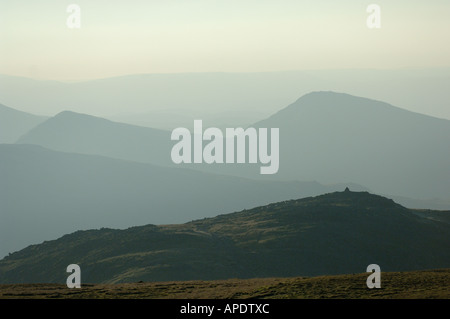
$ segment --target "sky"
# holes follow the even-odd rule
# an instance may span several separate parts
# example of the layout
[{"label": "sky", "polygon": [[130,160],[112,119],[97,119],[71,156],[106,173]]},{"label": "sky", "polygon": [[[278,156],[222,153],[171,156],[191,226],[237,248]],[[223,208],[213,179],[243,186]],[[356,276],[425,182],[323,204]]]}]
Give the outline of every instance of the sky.
[{"label": "sky", "polygon": [[[363,68],[378,69],[437,68],[450,66],[450,18],[450,0],[423,1],[419,0],[374,1],[296,0],[115,0],[0,0],[0,74],[65,81],[84,80],[139,73],[234,72],[258,72],[315,69],[330,69]],[[381,29],[370,29],[365,22],[370,14],[365,10],[373,2],[381,7]],[[71,3],[80,6],[80,28],[69,28],[66,23],[70,15],[66,10]]]}]

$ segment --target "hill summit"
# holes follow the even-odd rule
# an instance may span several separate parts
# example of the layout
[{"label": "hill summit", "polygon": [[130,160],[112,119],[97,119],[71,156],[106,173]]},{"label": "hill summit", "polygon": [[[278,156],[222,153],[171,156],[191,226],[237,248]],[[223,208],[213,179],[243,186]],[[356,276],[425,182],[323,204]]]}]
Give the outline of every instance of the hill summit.
[{"label": "hill summit", "polygon": [[268,118],[255,124],[256,127],[277,127],[280,131],[280,169],[277,174],[277,178],[284,179],[315,180],[324,183],[332,183],[348,181],[367,187],[375,192],[415,198],[449,198],[450,180],[450,168],[448,164],[450,157],[450,121],[416,113],[394,106],[384,102],[342,93],[320,91],[307,94]]}]

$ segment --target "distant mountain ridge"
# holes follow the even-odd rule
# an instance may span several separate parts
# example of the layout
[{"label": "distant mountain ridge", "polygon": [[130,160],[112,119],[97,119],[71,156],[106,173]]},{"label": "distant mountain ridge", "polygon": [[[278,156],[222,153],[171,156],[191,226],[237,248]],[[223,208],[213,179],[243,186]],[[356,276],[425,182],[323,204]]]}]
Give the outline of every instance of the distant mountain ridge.
[{"label": "distant mountain ridge", "polygon": [[435,220],[426,213],[421,216],[389,199],[368,193],[345,190],[314,197],[279,202],[242,211],[194,221],[177,225],[147,225],[121,230],[107,229],[80,231],[37,245],[30,246],[5,258],[0,261],[0,283],[66,282],[65,267],[73,262],[80,265],[84,283],[99,282],[109,283],[145,281],[157,281],[270,277],[310,276],[364,272],[368,264],[376,263],[385,271],[400,271],[450,267],[450,261],[450,224]]},{"label": "distant mountain ridge", "polygon": [[94,116],[67,111],[63,111],[37,126],[25,134],[18,140],[16,144],[36,144],[54,150],[59,151],[107,156],[114,158],[161,165],[166,166],[171,164],[170,159],[170,132],[156,129],[115,122]]},{"label": "distant mountain ridge", "polygon": [[[450,121],[411,112],[383,102],[336,92],[320,91],[307,94],[268,118],[251,126],[257,127],[280,128],[280,168],[276,175],[259,175],[259,164],[218,165],[198,164],[183,164],[179,167],[255,179],[315,181],[324,184],[331,184],[351,182],[365,187],[375,192],[393,196],[402,203],[424,208],[449,208],[450,198],[450,135]],[[69,112],[62,112],[33,129],[21,138],[18,143],[34,144],[60,151],[99,155],[166,166],[174,166],[169,155],[174,142],[170,140],[170,132],[108,121],[100,118]],[[416,200],[426,200],[426,205]]]},{"label": "distant mountain ridge", "polygon": [[[271,114],[310,91],[331,90],[349,93],[353,95],[370,97],[414,110],[421,110],[426,106],[430,114],[441,114],[445,118],[450,118],[447,101],[450,100],[450,93],[447,89],[450,85],[450,68],[433,68],[429,69],[377,70],[371,69],[310,70],[271,72],[238,73],[218,72],[206,73],[152,74],[133,74],[100,79],[72,82],[63,82],[44,80],[35,80],[28,78],[0,74],[0,96],[3,104],[20,106],[24,110],[32,113],[38,110],[44,114],[55,114],[63,110],[68,110],[109,118],[124,112],[132,114],[152,113],[156,110],[173,111],[189,116],[194,112],[216,113],[225,110],[229,115],[245,116],[255,122],[264,117],[254,118],[255,111]],[[113,119],[124,123],[119,116]]]}]

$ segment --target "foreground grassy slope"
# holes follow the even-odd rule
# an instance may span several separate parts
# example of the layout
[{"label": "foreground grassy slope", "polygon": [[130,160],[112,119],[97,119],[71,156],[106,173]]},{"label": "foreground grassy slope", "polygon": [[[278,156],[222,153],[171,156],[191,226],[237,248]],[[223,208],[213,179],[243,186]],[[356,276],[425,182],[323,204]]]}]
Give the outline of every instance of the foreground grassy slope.
[{"label": "foreground grassy slope", "polygon": [[0,283],[65,283],[67,265],[75,263],[81,266],[83,282],[112,284],[142,281],[149,282],[199,280],[215,280],[235,278],[262,278],[334,275],[362,272],[370,264],[375,263],[380,265],[383,271],[407,271],[446,268],[450,267],[450,224],[437,219],[428,212],[417,212],[405,208],[386,198],[364,192],[344,191],[296,200],[281,202],[238,212],[176,225],[146,225],[123,230],[105,229],[75,232],[52,241],[30,246],[5,258],[0,261]]},{"label": "foreground grassy slope", "polygon": [[381,273],[381,289],[368,289],[366,285],[367,273],[345,275],[313,277],[309,278],[296,277],[290,278],[266,278],[239,280],[235,279],[211,281],[154,282],[146,282],[115,284],[84,284],[81,289],[68,289],[65,285],[57,284],[20,284],[0,285],[0,299],[16,298],[33,298],[68,299],[73,298],[126,299],[130,298],[137,299],[143,298],[156,299],[239,299],[253,298],[274,299],[314,299],[319,298],[336,299],[372,299],[376,298],[399,299],[450,299],[450,269],[407,272],[393,272]]}]

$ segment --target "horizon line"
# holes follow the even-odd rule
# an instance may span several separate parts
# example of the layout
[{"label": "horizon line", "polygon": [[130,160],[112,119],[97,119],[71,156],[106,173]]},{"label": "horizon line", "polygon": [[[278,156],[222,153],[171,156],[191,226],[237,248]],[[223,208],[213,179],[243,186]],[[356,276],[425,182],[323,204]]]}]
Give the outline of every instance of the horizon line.
[{"label": "horizon line", "polygon": [[218,74],[228,75],[241,74],[259,74],[282,73],[314,72],[335,71],[412,71],[435,70],[446,70],[450,71],[450,65],[448,66],[442,66],[438,67],[434,66],[430,67],[409,67],[387,68],[372,68],[368,67],[362,68],[350,68],[346,67],[342,68],[319,68],[274,70],[252,71],[196,71],[174,72],[158,72],[126,73],[108,76],[104,76],[87,78],[58,79],[54,78],[42,78],[23,75],[2,73],[0,71],[0,76],[5,77],[12,77],[44,82],[56,82],[69,84],[74,83],[78,83],[94,81],[98,81],[116,78],[139,76],[159,76],[182,75],[195,75]]}]

